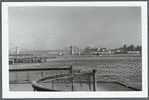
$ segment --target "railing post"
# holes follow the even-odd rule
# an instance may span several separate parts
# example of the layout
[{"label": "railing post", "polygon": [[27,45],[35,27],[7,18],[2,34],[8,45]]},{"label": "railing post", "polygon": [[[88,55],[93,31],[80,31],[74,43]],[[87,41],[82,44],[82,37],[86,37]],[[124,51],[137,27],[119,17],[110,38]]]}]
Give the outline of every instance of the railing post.
[{"label": "railing post", "polygon": [[27,78],[28,80],[26,81],[29,81],[29,71],[27,71]]},{"label": "railing post", "polygon": [[97,76],[95,76],[96,70],[94,69],[92,70],[93,76],[93,91],[96,91],[96,81],[95,77]]},{"label": "railing post", "polygon": [[41,72],[41,76],[43,77],[43,69]]},{"label": "railing post", "polygon": [[73,82],[73,75],[72,70],[72,66],[70,66],[70,71],[71,79],[70,77],[71,83],[72,91],[74,91]]},{"label": "railing post", "polygon": [[72,66],[70,66],[70,74],[72,74]]},{"label": "railing post", "polygon": [[59,75],[59,70],[57,70],[57,75]]},{"label": "railing post", "polygon": [[18,72],[16,70],[16,82],[18,82]]},{"label": "railing post", "polygon": [[[80,85],[82,88],[81,76],[80,78]],[[80,70],[78,70],[78,73],[80,73]]]},{"label": "railing post", "polygon": [[54,91],[54,84],[52,79],[52,88]]},{"label": "railing post", "polygon": [[89,89],[91,92],[91,82],[90,71],[89,72],[89,77],[88,75],[89,79]]}]

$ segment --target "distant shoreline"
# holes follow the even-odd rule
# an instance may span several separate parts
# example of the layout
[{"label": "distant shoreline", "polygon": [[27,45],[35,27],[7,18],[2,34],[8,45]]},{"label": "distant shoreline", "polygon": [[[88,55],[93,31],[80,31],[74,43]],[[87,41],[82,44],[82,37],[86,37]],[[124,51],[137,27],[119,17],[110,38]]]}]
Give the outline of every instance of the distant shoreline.
[{"label": "distant shoreline", "polygon": [[139,54],[135,55],[137,54],[130,55],[132,54],[127,55],[123,54],[123,56],[118,54],[119,55],[115,54],[117,55],[73,55],[63,56],[59,56],[54,59],[47,59],[47,61],[62,61],[77,60],[93,60],[108,59],[134,59],[134,57],[137,59],[141,59],[142,57],[142,55],[141,54],[137,55]]}]

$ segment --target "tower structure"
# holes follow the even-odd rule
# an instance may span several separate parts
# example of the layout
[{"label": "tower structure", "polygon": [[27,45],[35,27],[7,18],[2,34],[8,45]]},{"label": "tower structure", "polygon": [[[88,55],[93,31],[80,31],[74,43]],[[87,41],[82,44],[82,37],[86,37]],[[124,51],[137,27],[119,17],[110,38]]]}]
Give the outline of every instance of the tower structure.
[{"label": "tower structure", "polygon": [[19,54],[19,47],[16,47],[16,54]]},{"label": "tower structure", "polygon": [[71,44],[70,49],[70,55],[73,55],[74,54],[73,50],[73,46]]}]

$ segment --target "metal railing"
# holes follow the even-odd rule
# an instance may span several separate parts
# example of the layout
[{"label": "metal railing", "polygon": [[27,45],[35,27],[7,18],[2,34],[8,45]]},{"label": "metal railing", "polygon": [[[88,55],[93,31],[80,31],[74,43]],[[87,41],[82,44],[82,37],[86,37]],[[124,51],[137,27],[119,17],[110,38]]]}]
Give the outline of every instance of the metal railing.
[{"label": "metal railing", "polygon": [[[114,83],[119,84],[126,87],[136,91],[140,91],[140,90],[124,84],[113,79],[108,81],[107,80],[103,80],[97,81],[96,76],[96,71],[94,68],[93,70],[88,72],[84,72],[76,71],[76,72],[72,70],[72,66],[71,66],[67,68],[37,68],[19,69],[9,69],[9,75],[10,73],[14,73],[15,74],[9,76],[14,76],[14,80],[9,79],[9,83],[12,84],[12,83],[17,84],[24,83],[31,83],[32,87],[33,87],[34,91],[77,91],[76,88],[84,88],[83,86],[83,85],[86,86],[85,88],[88,88],[88,91],[96,91],[96,87],[98,83]],[[23,77],[23,78],[19,79],[20,76],[21,74]],[[32,76],[35,76],[35,78],[31,79]],[[40,77],[36,77],[36,75],[39,76],[40,74]],[[55,74],[51,74],[52,71]],[[26,78],[24,78],[25,74],[26,76]],[[47,84],[51,86],[46,86]],[[76,83],[78,85],[75,87]],[[48,73],[49,72],[51,73]],[[20,72],[20,75],[19,74]],[[47,73],[49,74],[46,74]]]},{"label": "metal railing", "polygon": [[[62,73],[68,73],[66,74],[70,73],[70,70],[72,70],[72,67],[67,67],[69,68],[34,68],[20,69],[9,69],[9,82],[10,84],[15,83],[29,83],[35,79],[39,79],[40,78],[45,77],[45,75],[49,75],[48,76],[52,74],[52,71],[54,75],[58,74],[57,75],[62,71],[64,72]],[[35,78],[32,78],[33,77]]]},{"label": "metal railing", "polygon": [[[82,85],[83,84],[84,84],[88,85],[89,91],[96,91],[96,81],[95,76],[96,70],[94,70],[96,69],[92,70],[92,72],[82,73],[72,73],[72,70],[70,70],[70,74],[67,74],[57,75],[45,77],[37,80],[32,81],[32,86],[34,89],[34,91],[75,91],[76,88],[74,88],[75,85],[73,84],[76,84],[78,88],[79,86],[81,89]],[[47,84],[51,84],[50,88],[48,85],[47,87]],[[46,83],[46,85],[44,84],[42,83]],[[87,88],[86,86],[85,88]],[[64,85],[66,86],[63,86]]]}]

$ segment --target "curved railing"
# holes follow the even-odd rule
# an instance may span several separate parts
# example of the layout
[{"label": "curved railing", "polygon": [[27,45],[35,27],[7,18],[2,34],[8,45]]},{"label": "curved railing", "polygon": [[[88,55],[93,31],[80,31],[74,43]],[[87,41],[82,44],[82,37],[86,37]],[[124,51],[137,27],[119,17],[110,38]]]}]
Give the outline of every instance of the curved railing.
[{"label": "curved railing", "polygon": [[[18,84],[23,83],[29,83],[31,82],[32,88],[33,86],[34,91],[84,91],[84,88],[86,88],[87,86],[88,90],[86,91],[96,91],[96,89],[98,90],[96,86],[100,84],[98,83],[103,83],[103,84],[107,83],[111,83],[118,84],[122,86],[130,89],[134,91],[142,91],[139,89],[137,89],[133,87],[127,85],[122,82],[117,81],[117,80],[111,78],[111,76],[109,81],[103,80],[95,79],[95,74],[96,70],[92,70],[92,72],[86,72],[84,73],[79,70],[73,70],[73,74],[72,72],[72,68],[71,66],[68,68],[40,68],[18,69],[9,69],[9,72],[14,73],[15,73],[16,76],[14,78],[16,79],[13,81],[9,80],[10,85],[12,83]],[[32,77],[32,74],[30,74],[34,72],[34,71],[41,72],[38,74],[42,74],[37,78],[42,77],[41,78],[37,80],[37,79],[35,81]],[[27,77],[25,79],[21,79],[20,81],[19,72],[21,75],[21,72],[25,73],[26,71]],[[44,73],[46,71],[50,71],[54,72],[57,71],[56,73],[57,75],[52,74],[48,74]],[[53,76],[43,77],[47,75],[55,75]],[[76,90],[76,88],[82,88],[82,90]],[[45,84],[51,85],[51,87],[46,86]],[[68,86],[64,87],[63,86],[64,84]],[[77,84],[78,87],[74,86]],[[83,87],[84,84],[86,87]],[[30,81],[32,80],[34,80],[34,81]],[[39,84],[42,83],[44,84]],[[60,74],[61,72],[61,76]],[[65,72],[66,71],[68,72]],[[61,87],[63,88],[60,88]],[[67,88],[69,89],[66,89]]]},{"label": "curved railing", "polygon": [[59,90],[51,89],[45,86],[43,86],[37,83],[39,83],[43,81],[51,79],[49,80],[51,80],[59,78],[62,78],[70,76],[70,74],[64,74],[62,75],[57,75],[45,77],[38,80],[31,81],[33,82],[31,83],[33,88],[34,88],[34,91],[61,91]]},{"label": "curved railing", "polygon": [[[95,70],[93,70],[91,74],[91,72],[85,73],[79,73],[71,74],[73,73],[67,74],[57,75],[45,77],[37,80],[32,81],[32,84],[31,82],[33,89],[34,87],[34,91],[64,91],[66,90],[54,89],[54,83],[59,83],[59,85],[64,83],[65,84],[69,84],[70,88],[72,88],[68,91],[73,91],[74,89],[74,85],[72,84],[77,84],[81,86],[82,88],[82,83],[84,83],[88,84],[90,92],[91,90],[91,84],[93,84],[93,91],[95,91],[95,77],[94,79],[95,75],[94,77]],[[50,89],[49,87],[45,85],[43,85],[39,84],[45,81],[46,82],[47,80],[51,82],[52,83],[52,87]],[[69,88],[69,87],[65,87],[68,88]]]},{"label": "curved railing", "polygon": [[[68,74],[57,75],[45,77],[37,80],[32,81],[32,86],[34,89],[34,91],[67,91],[63,89],[54,88],[54,84],[56,83],[60,83],[58,85],[65,83],[63,84],[69,84],[71,89],[71,90],[68,91],[75,91],[74,86],[74,84],[78,84],[77,87],[78,85],[77,89],[78,88],[80,87],[78,86],[79,84],[81,89],[82,85],[82,84],[86,84],[86,86],[89,85],[88,86],[89,91],[96,91],[96,87],[98,83],[102,83],[104,84],[108,83],[115,84],[119,84],[119,86],[120,86],[131,89],[131,90],[136,91],[140,91],[140,90],[127,85],[123,83],[121,83],[115,80],[111,81],[113,80],[109,81],[96,81],[95,78],[95,72],[97,71],[93,70],[92,72],[81,73],[77,73],[73,74],[72,73]],[[49,87],[45,85],[44,85],[39,84],[45,81],[47,81],[48,80],[52,80],[52,87]],[[47,83],[49,84],[48,81]],[[86,87],[84,87],[86,88],[88,88]],[[81,91],[83,91],[82,89]]]}]

